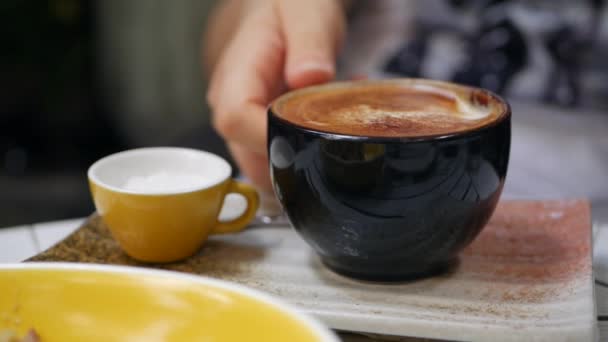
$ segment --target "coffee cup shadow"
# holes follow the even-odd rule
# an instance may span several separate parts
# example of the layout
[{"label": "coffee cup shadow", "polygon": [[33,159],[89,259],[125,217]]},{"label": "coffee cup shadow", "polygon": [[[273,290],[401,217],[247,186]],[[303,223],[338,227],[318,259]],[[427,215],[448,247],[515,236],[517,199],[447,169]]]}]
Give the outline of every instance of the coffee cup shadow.
[{"label": "coffee cup shadow", "polygon": [[[420,279],[415,276],[408,278],[402,278],[390,280],[370,280],[350,277],[333,271],[332,268],[327,266],[317,254],[310,252],[308,260],[308,265],[317,277],[324,285],[335,288],[343,288],[353,286],[359,289],[367,285],[371,286],[386,285],[387,288],[392,287],[398,287],[401,285],[420,284]],[[461,264],[461,258],[455,258],[448,263],[437,269],[434,273],[426,274],[427,279],[443,280],[448,279],[457,272]]]}]

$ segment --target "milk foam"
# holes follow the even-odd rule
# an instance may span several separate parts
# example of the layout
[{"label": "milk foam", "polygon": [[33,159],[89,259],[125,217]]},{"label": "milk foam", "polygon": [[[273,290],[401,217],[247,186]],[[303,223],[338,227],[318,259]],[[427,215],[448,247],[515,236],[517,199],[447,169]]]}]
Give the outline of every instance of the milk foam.
[{"label": "milk foam", "polygon": [[169,192],[184,191],[196,188],[204,188],[213,184],[216,182],[218,177],[212,177],[202,176],[199,174],[170,171],[161,171],[146,175],[129,177],[125,182],[122,187],[124,190],[140,193],[150,193]]},{"label": "milk foam", "polygon": [[493,111],[491,106],[482,106],[473,104],[468,101],[464,100],[459,96],[455,95],[454,92],[449,91],[428,85],[422,84],[416,84],[411,86],[411,88],[427,92],[438,94],[454,100],[456,105],[457,110],[451,113],[461,119],[466,120],[479,120],[484,119],[491,115]]}]

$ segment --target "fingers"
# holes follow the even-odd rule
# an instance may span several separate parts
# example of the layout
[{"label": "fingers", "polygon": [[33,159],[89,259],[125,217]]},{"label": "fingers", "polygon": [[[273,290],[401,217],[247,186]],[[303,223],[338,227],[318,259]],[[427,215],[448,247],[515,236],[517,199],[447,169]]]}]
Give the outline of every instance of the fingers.
[{"label": "fingers", "polygon": [[325,82],[332,80],[335,74],[335,60],[345,33],[345,17],[343,7],[336,0],[309,0],[303,1],[288,0],[279,2],[279,12],[286,43],[286,54],[285,77],[287,84],[290,88],[297,88]]},{"label": "fingers", "polygon": [[213,111],[213,125],[229,144],[230,149],[242,172],[259,188],[271,191],[266,148],[267,121],[266,108],[270,101],[288,89],[321,83],[333,79],[335,72],[335,59],[344,34],[345,22],[343,10],[336,0],[309,0],[305,1],[283,0],[276,3],[268,1],[256,6],[246,17],[222,54],[211,78],[207,99]]},{"label": "fingers", "polygon": [[285,49],[276,18],[274,26],[269,15],[275,15],[272,11],[259,11],[247,17],[242,27],[236,34],[224,53],[211,79],[208,95],[208,101],[214,113],[213,120],[214,126],[224,139],[246,147],[250,150],[262,155],[266,153],[266,107],[270,101],[284,91],[283,70]]},{"label": "fingers", "polygon": [[258,190],[268,193],[272,193],[272,185],[269,176],[269,168],[267,155],[263,155],[251,152],[248,147],[234,143],[229,143],[229,148],[233,157],[239,166],[242,173],[246,175],[249,180],[255,185]]}]

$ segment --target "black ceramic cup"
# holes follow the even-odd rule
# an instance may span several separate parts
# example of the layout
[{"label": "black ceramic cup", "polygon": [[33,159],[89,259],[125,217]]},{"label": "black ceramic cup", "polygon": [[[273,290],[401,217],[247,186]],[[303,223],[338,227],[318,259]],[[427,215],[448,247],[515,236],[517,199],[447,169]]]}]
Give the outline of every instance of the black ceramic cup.
[{"label": "black ceramic cup", "polygon": [[[275,113],[282,98],[277,99],[268,109],[268,146],[271,175],[276,194],[293,226],[303,238],[318,254],[325,265],[339,274],[362,279],[387,281],[411,279],[435,274],[445,269],[457,259],[458,253],[476,237],[490,218],[499,199],[505,179],[509,157],[511,130],[511,113],[507,103],[492,93],[481,89],[455,86],[470,92],[470,101],[484,105],[499,104],[503,111],[494,121],[473,130],[437,136],[409,137],[378,137],[331,133],[331,128],[321,131],[297,125],[280,117]],[[432,81],[414,80],[422,84]]]}]

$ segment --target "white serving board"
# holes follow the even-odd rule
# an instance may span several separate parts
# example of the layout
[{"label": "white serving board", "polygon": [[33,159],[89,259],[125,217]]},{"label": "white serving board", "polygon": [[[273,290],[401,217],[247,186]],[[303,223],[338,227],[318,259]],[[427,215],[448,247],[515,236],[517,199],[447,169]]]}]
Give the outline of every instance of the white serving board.
[{"label": "white serving board", "polygon": [[475,242],[463,254],[459,266],[449,274],[424,280],[394,284],[381,284],[347,279],[328,270],[293,230],[288,228],[255,228],[237,235],[213,238],[200,254],[185,263],[170,268],[228,279],[278,295],[321,319],[334,329],[383,335],[420,337],[461,341],[594,341],[598,337],[591,265],[591,233],[588,204],[584,201],[544,202],[528,202],[515,201],[502,203],[492,221]]}]

